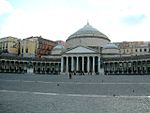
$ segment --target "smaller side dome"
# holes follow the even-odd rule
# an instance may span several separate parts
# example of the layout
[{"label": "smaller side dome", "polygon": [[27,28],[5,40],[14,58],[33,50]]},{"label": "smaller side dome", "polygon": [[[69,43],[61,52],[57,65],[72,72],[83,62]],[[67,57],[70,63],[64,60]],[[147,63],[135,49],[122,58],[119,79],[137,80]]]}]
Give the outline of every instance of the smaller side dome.
[{"label": "smaller side dome", "polygon": [[64,49],[64,46],[61,44],[59,44],[53,48],[53,50],[56,49]]},{"label": "smaller side dome", "polygon": [[119,57],[120,56],[120,52],[118,47],[114,44],[112,43],[107,43],[109,44],[105,44],[107,45],[103,47],[102,51],[103,57]]},{"label": "smaller side dome", "polygon": [[107,45],[102,48],[106,49],[118,49],[118,46],[112,43],[108,43]]},{"label": "smaller side dome", "polygon": [[61,44],[59,44],[53,48],[51,52],[52,55],[56,55],[61,54],[64,50],[65,49],[63,45]]}]

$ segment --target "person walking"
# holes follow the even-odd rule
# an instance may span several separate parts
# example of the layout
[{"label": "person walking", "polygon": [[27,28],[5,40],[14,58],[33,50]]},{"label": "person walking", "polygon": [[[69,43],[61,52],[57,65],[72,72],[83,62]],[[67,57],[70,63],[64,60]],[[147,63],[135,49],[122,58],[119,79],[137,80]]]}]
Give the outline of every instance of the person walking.
[{"label": "person walking", "polygon": [[72,79],[72,74],[73,73],[69,72],[69,79]]}]

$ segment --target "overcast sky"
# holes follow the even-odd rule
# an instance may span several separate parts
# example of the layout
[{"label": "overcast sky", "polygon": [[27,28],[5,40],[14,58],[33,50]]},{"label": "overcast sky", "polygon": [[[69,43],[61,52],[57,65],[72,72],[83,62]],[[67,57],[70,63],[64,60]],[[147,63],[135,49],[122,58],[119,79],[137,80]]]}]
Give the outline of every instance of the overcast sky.
[{"label": "overcast sky", "polygon": [[65,41],[68,37],[79,29],[86,25],[88,19],[90,24],[95,28],[109,37],[112,42],[129,41],[150,41],[150,13],[149,0],[0,0],[0,38],[7,36],[12,36],[23,39],[32,36],[40,36],[40,35],[44,38],[52,40],[61,40]]}]

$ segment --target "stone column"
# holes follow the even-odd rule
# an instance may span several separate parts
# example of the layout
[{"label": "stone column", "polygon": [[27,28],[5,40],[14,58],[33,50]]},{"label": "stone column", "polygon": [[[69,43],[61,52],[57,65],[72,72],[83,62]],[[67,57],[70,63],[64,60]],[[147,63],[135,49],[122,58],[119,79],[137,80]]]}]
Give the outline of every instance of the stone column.
[{"label": "stone column", "polygon": [[79,71],[79,57],[77,55],[77,63],[76,68],[77,70],[75,71]]},{"label": "stone column", "polygon": [[148,74],[147,69],[147,61],[145,59],[145,68],[146,74]]},{"label": "stone column", "polygon": [[126,62],[126,64],[127,74],[129,74],[128,70],[129,64],[129,62]]},{"label": "stone column", "polygon": [[82,70],[84,73],[84,57],[82,57]]},{"label": "stone column", "polygon": [[98,57],[98,71],[100,74],[100,57]]},{"label": "stone column", "polygon": [[[111,65],[113,65],[113,74],[115,74],[116,66],[115,67],[115,62]],[[121,68],[120,67],[120,69],[121,69]]]},{"label": "stone column", "polygon": [[133,62],[131,62],[131,74],[135,74],[134,73],[133,71],[134,71],[133,67],[134,68]]},{"label": "stone column", "polygon": [[71,71],[74,71],[74,61],[72,56],[71,59]]},{"label": "stone column", "polygon": [[[121,74],[119,73],[120,67],[119,62],[117,62],[117,70],[118,70],[117,74]],[[122,72],[123,70],[122,74],[124,74],[124,68],[125,70],[124,63],[123,61],[122,64]]]},{"label": "stone column", "polygon": [[87,57],[87,70],[89,73],[89,57]]},{"label": "stone column", "polygon": [[66,57],[66,73],[68,73],[68,57]]},{"label": "stone column", "polygon": [[64,58],[62,56],[61,61],[61,73],[63,73],[63,69],[64,63]]},{"label": "stone column", "polygon": [[93,55],[93,75],[95,72],[95,57]]}]

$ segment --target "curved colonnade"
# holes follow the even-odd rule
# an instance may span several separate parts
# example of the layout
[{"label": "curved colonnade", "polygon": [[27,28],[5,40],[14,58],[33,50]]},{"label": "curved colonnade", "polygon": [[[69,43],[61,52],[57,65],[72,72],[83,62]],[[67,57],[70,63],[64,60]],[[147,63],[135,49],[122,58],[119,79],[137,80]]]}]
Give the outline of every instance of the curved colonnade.
[{"label": "curved colonnade", "polygon": [[60,72],[60,66],[61,66],[60,62],[56,62],[48,61],[50,62],[42,61],[29,61],[19,60],[15,60],[1,59],[0,62],[0,72],[3,73],[29,73],[44,74],[59,74]]},{"label": "curved colonnade", "polygon": [[104,73],[107,75],[118,75],[116,74],[121,75],[145,75],[150,74],[150,56],[147,56],[147,58],[143,57],[139,58],[136,56],[134,56],[134,59],[130,58],[126,59],[126,60],[122,58],[119,58],[114,60],[110,59],[112,60],[105,60],[103,63]]}]

